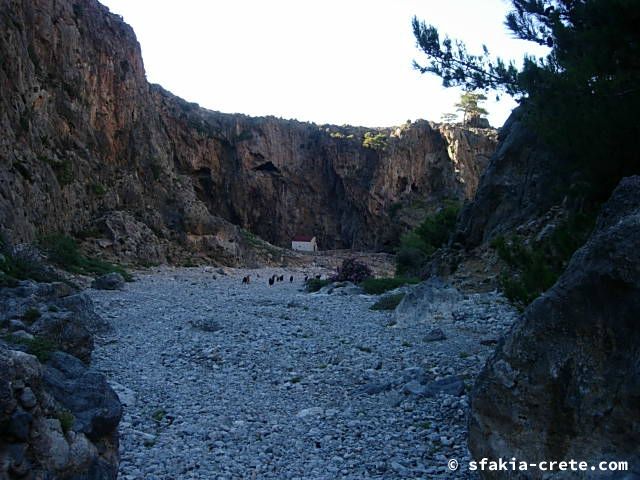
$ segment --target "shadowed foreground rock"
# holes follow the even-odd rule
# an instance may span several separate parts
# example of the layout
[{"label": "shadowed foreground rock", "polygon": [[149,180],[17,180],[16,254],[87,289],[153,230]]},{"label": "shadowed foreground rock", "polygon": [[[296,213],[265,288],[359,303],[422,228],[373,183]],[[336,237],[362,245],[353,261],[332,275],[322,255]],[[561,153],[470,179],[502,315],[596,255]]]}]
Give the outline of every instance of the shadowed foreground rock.
[{"label": "shadowed foreground rock", "polygon": [[39,283],[23,280],[14,288],[0,288],[0,479],[115,480],[118,464],[118,438],[117,427],[121,414],[121,406],[117,396],[107,383],[105,377],[89,366],[94,345],[93,334],[109,332],[110,325],[95,312],[90,298],[84,293],[78,293],[63,282]]},{"label": "shadowed foreground rock", "polygon": [[24,478],[31,479],[49,478],[53,479],[100,480],[115,479],[118,465],[118,445],[117,426],[121,413],[121,407],[115,393],[111,390],[103,376],[73,357],[60,352],[53,354],[52,363],[43,367],[36,357],[20,351],[9,349],[0,343],[0,420],[3,430],[0,440],[0,479]]},{"label": "shadowed foreground rock", "polygon": [[[640,177],[624,178],[603,209],[591,238],[573,257],[566,271],[554,286],[530,306],[485,367],[474,387],[469,428],[469,447],[476,460],[485,457],[524,460],[531,463],[546,460],[584,460],[593,465],[601,461],[622,460],[629,462],[629,469],[637,475],[640,471],[640,365],[639,357],[640,333],[638,326],[640,318]],[[629,472],[610,472],[599,477],[590,471],[579,473],[562,472],[544,478],[636,478]],[[487,474],[485,478],[543,478],[536,469],[520,476],[512,473]]]}]

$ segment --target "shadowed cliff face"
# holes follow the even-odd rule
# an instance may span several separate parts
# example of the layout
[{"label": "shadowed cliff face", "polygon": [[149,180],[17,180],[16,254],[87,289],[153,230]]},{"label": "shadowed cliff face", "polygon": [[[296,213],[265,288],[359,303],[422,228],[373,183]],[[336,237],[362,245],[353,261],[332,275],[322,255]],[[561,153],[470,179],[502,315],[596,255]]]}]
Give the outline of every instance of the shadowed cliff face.
[{"label": "shadowed cliff face", "polygon": [[469,199],[475,191],[479,177],[495,147],[494,130],[441,126],[422,121],[396,129],[374,131],[384,135],[383,145],[366,149],[362,140],[368,128],[321,126],[272,118],[254,118],[210,112],[147,83],[138,43],[131,28],[96,1],[0,0],[0,177],[0,224],[15,241],[32,240],[38,233],[67,232],[101,237],[107,250],[126,238],[140,238],[139,242],[116,249],[120,256],[157,261],[170,260],[177,245],[230,263],[247,256],[252,244],[238,227],[245,228],[271,242],[285,247],[296,232],[317,234],[322,247],[385,248],[407,225],[397,225],[390,214],[390,206],[419,200],[432,209],[444,198]]}]

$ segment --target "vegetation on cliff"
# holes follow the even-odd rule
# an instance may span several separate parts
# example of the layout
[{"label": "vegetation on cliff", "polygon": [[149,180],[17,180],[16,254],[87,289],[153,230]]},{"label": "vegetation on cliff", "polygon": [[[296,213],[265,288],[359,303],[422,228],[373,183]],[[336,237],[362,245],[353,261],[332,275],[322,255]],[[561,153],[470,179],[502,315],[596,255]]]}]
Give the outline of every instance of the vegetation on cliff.
[{"label": "vegetation on cliff", "polygon": [[573,254],[587,239],[593,228],[595,219],[590,215],[579,213],[573,214],[559,225],[548,235],[538,240],[527,243],[521,236],[515,235],[508,238],[499,235],[493,240],[491,245],[507,266],[500,276],[500,282],[506,297],[523,307],[527,305],[553,285],[564,271]]},{"label": "vegetation on cliff", "polygon": [[47,266],[40,259],[37,251],[32,248],[24,248],[18,249],[11,245],[9,241],[4,238],[0,237],[0,287],[13,287],[17,286],[19,280],[24,280],[31,279],[40,282],[50,282],[58,279],[57,275]]},{"label": "vegetation on cliff", "polygon": [[91,275],[101,275],[114,272],[121,274],[128,281],[132,281],[132,276],[123,267],[95,258],[90,258],[82,255],[75,240],[65,235],[51,235],[43,238],[41,242],[41,246],[47,254],[50,261],[60,267],[70,272],[75,273]]},{"label": "vegetation on cliff", "polygon": [[446,244],[455,227],[460,207],[459,203],[447,199],[442,208],[434,214],[428,215],[418,227],[402,236],[397,253],[397,274],[403,276],[420,274],[423,266],[435,251]]},{"label": "vegetation on cliff", "polygon": [[488,99],[483,93],[465,92],[461,96],[459,102],[455,103],[456,111],[463,113],[463,122],[465,122],[471,118],[476,117],[481,117],[488,114],[488,111],[480,104]]}]

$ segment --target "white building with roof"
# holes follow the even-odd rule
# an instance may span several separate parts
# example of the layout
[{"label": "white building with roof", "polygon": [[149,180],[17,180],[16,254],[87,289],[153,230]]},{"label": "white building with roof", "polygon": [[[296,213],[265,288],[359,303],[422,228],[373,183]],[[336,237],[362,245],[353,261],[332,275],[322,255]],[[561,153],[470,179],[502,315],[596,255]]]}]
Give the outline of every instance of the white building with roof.
[{"label": "white building with roof", "polygon": [[315,252],[318,251],[317,241],[315,236],[297,235],[292,240],[291,246],[292,250],[311,252]]}]

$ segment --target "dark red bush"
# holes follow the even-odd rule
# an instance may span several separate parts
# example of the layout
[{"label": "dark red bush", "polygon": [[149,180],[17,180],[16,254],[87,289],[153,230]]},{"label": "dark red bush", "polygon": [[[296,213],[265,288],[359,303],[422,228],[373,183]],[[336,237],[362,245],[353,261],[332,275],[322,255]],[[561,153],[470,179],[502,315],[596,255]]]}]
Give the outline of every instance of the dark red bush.
[{"label": "dark red bush", "polygon": [[337,274],[331,279],[334,281],[349,281],[357,284],[373,276],[371,269],[365,264],[356,260],[355,258],[350,258],[343,261],[342,265],[338,267]]}]

